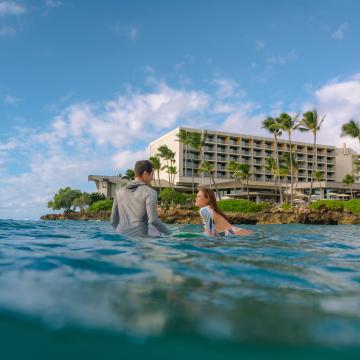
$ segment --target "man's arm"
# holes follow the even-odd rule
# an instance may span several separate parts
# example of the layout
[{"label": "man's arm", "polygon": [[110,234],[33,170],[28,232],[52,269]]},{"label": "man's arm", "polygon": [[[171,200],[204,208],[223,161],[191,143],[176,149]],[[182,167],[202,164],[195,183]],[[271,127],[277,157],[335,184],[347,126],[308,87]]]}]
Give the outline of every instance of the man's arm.
[{"label": "man's arm", "polygon": [[113,200],[112,212],[111,213],[111,218],[110,223],[112,227],[116,230],[116,229],[118,225],[120,220],[118,208],[117,203],[117,198],[116,193]]},{"label": "man's arm", "polygon": [[148,220],[149,224],[153,225],[160,233],[164,233],[165,234],[170,235],[171,233],[170,229],[163,223],[161,221],[158,216],[157,211],[157,195],[155,191],[153,191],[147,195],[146,202],[146,207],[148,218]]}]

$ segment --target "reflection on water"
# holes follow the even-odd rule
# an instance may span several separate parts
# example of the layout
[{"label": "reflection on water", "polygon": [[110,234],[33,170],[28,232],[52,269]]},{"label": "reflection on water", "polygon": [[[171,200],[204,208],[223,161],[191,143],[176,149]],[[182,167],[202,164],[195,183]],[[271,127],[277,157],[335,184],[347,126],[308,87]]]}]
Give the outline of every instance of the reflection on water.
[{"label": "reflection on water", "polygon": [[[66,356],[68,346],[82,346],[82,341],[86,342],[90,358],[98,356],[97,351],[107,346],[110,356],[124,349],[135,358],[149,357],[149,348],[154,350],[158,359],[166,348],[171,350],[182,348],[171,357],[189,356],[185,350],[191,347],[199,356],[209,358],[242,356],[261,357],[263,352],[277,358],[294,357],[293,350],[297,349],[298,358],[308,357],[310,353],[317,356],[351,358],[360,354],[360,279],[359,226],[325,226],[279,225],[247,226],[255,230],[255,236],[239,238],[152,238],[144,240],[123,238],[113,233],[107,223],[66,221],[60,222],[0,221],[0,330],[6,339],[4,354],[14,351],[20,356],[22,349],[13,346],[13,340],[28,342],[34,353],[40,343],[49,351]],[[178,231],[201,231],[200,226],[172,227]],[[60,344],[53,340],[57,337],[67,338]]]}]

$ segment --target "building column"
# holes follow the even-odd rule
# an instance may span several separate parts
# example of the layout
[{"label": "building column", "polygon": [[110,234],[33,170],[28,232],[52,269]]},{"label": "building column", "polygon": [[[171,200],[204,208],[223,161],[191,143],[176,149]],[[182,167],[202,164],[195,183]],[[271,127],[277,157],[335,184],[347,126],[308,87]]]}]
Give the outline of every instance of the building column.
[{"label": "building column", "polygon": [[325,197],[325,190],[326,189],[322,188],[320,190],[320,199],[324,199]]}]

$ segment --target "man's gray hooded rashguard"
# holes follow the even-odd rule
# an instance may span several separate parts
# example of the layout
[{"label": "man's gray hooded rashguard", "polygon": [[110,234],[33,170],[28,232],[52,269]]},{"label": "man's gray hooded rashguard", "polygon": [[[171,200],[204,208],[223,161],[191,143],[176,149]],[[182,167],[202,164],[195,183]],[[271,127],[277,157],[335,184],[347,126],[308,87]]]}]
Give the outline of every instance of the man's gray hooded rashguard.
[{"label": "man's gray hooded rashguard", "polygon": [[139,237],[148,236],[148,225],[154,226],[160,233],[171,234],[171,232],[167,226],[160,221],[157,212],[157,195],[155,191],[149,187],[143,182],[134,180],[127,185],[127,186],[116,191],[114,199],[111,217],[111,224],[117,232],[123,235],[134,237]]}]

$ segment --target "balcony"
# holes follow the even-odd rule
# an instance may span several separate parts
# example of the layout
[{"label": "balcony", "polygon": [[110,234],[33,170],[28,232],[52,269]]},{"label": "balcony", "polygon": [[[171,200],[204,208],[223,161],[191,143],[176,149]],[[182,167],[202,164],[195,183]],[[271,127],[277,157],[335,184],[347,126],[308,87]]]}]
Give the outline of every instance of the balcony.
[{"label": "balcony", "polygon": [[205,146],[204,149],[205,152],[214,152],[215,150],[215,148],[213,147]]}]

